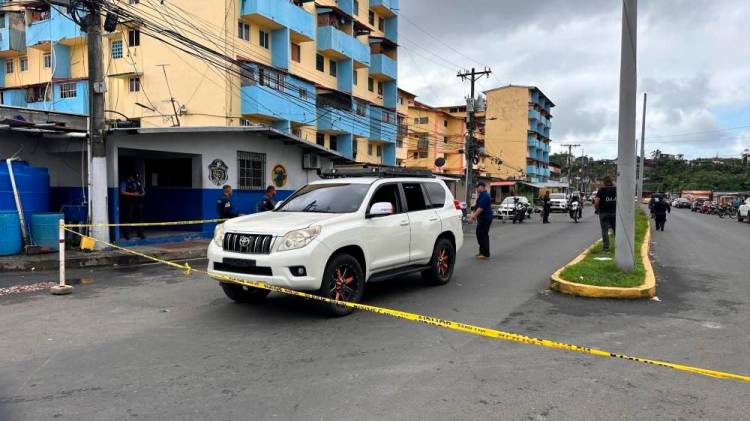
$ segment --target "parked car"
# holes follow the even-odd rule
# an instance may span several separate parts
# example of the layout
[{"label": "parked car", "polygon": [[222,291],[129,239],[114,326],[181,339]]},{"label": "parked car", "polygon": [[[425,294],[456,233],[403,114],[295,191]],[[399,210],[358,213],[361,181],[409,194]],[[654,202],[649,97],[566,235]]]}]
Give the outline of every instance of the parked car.
[{"label": "parked car", "polygon": [[550,212],[567,212],[567,198],[565,194],[561,193],[550,193]]},{"label": "parked car", "polygon": [[[366,282],[417,272],[430,284],[441,285],[449,282],[453,272],[456,254],[463,244],[460,203],[456,201],[443,181],[434,178],[402,177],[394,178],[350,177],[315,181],[299,189],[273,211],[238,217],[217,226],[208,250],[208,271],[219,283],[228,297],[239,302],[255,302],[263,299],[269,292],[225,280],[219,277],[228,275],[241,280],[262,282],[272,285],[313,292],[323,297],[354,302],[361,301]],[[330,315],[339,316],[352,312],[350,308],[327,303],[324,308]]]},{"label": "parked car", "polygon": [[750,198],[747,198],[744,203],[740,205],[738,209],[737,218],[738,222],[746,222],[750,225]]},{"label": "parked car", "polygon": [[518,199],[518,201],[521,205],[526,207],[526,218],[530,218],[533,212],[533,207],[531,207],[527,198],[523,196],[509,196],[504,199],[496,210],[496,217],[504,221],[507,220],[512,220],[515,214],[515,199]]},{"label": "parked car", "polygon": [[690,208],[691,206],[689,199],[685,198],[679,198],[675,200],[675,205],[674,203],[673,207],[678,208]]}]

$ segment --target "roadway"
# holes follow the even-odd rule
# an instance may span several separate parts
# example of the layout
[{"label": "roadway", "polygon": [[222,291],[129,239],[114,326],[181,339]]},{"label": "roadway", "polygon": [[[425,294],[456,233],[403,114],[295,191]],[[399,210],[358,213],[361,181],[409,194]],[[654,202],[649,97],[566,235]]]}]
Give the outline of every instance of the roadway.
[{"label": "roadway", "polygon": [[[0,420],[80,420],[387,419],[399,420],[514,419],[534,420],[589,419],[745,419],[750,411],[750,385],[634,363],[481,338],[364,312],[338,319],[321,318],[309,302],[273,294],[261,306],[239,305],[228,300],[213,281],[153,265],[74,272],[70,277],[90,279],[69,297],[55,297],[40,293],[0,298],[0,400]],[[424,287],[417,276],[369,285],[364,302],[622,353],[689,364],[707,368],[750,374],[748,319],[750,315],[750,225],[674,209],[665,232],[654,233],[654,257],[660,301],[598,300],[561,296],[547,290],[548,276],[598,237],[598,222],[589,206],[581,223],[575,224],[564,215],[552,214],[552,224],[542,225],[538,217],[521,225],[494,223],[491,234],[493,258],[488,261],[474,261],[475,237],[469,231],[451,283],[442,287]],[[35,275],[54,281],[54,274]]]}]

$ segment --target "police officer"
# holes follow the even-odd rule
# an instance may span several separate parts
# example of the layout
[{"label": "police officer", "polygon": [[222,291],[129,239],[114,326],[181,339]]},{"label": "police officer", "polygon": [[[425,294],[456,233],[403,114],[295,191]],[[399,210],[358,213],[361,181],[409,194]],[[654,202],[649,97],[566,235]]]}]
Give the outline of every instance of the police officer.
[{"label": "police officer", "polygon": [[652,211],[655,220],[656,226],[656,231],[664,231],[665,222],[667,213],[671,213],[671,206],[668,200],[665,200],[661,195],[657,195],[652,199],[651,203],[653,204]]},{"label": "police officer", "polygon": [[616,211],[617,191],[610,176],[605,176],[603,180],[604,186],[598,190],[594,202],[596,211],[599,215],[603,244],[603,252],[609,252],[610,241],[609,240],[609,228],[616,232]]},{"label": "police officer", "polygon": [[[137,223],[142,222],[143,214],[143,199],[145,195],[145,189],[140,177],[139,173],[136,172],[120,184],[120,194],[122,201],[123,221],[126,223]],[[126,240],[130,239],[130,234],[132,231],[132,227],[122,227],[123,236]],[[143,227],[136,227],[136,231],[139,238],[144,239]]]},{"label": "police officer", "polygon": [[549,191],[545,191],[545,193],[542,199],[543,207],[542,214],[543,224],[551,223],[549,221],[549,217],[551,210],[551,204],[550,193]]},{"label": "police officer", "polygon": [[239,216],[239,215],[234,209],[230,199],[232,195],[232,187],[229,185],[223,185],[223,195],[217,202],[217,213],[220,219],[226,219],[233,218]]},{"label": "police officer", "polygon": [[267,188],[264,196],[258,204],[257,207],[257,212],[264,212],[271,211],[275,209],[275,201],[272,199],[275,197],[276,191],[275,187],[270,184]]}]

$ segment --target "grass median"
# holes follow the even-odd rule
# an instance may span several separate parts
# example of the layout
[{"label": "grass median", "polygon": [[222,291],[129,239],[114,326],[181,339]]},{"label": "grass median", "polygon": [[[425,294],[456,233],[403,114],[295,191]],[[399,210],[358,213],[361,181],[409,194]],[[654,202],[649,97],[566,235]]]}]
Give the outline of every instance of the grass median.
[{"label": "grass median", "polygon": [[610,233],[610,251],[605,254],[601,240],[597,242],[584,258],[579,262],[566,268],[561,272],[560,277],[564,280],[581,284],[612,287],[639,287],[645,282],[645,270],[641,254],[641,249],[648,227],[648,216],[640,207],[636,207],[635,226],[635,270],[630,273],[620,271],[615,264],[615,246],[614,236]]}]

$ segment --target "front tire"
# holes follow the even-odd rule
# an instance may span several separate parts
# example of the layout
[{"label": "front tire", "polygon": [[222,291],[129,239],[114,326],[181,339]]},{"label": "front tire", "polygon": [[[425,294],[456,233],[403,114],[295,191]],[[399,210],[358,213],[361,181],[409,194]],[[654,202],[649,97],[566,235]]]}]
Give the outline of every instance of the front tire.
[{"label": "front tire", "polygon": [[[316,294],[323,297],[348,302],[359,303],[363,297],[365,279],[362,268],[358,260],[349,254],[337,254],[330,259],[325,269],[321,286]],[[337,304],[329,303],[321,303],[321,308],[324,313],[333,317],[339,317],[347,315],[353,312],[353,308]]]},{"label": "front tire", "polygon": [[271,291],[238,284],[230,283],[223,283],[222,281],[221,286],[226,296],[236,302],[243,303],[259,303],[266,297],[267,297]]},{"label": "front tire", "polygon": [[423,280],[430,285],[445,285],[450,281],[454,269],[455,261],[455,249],[451,241],[445,238],[441,238],[436,243],[430,263],[430,268],[421,273]]}]

